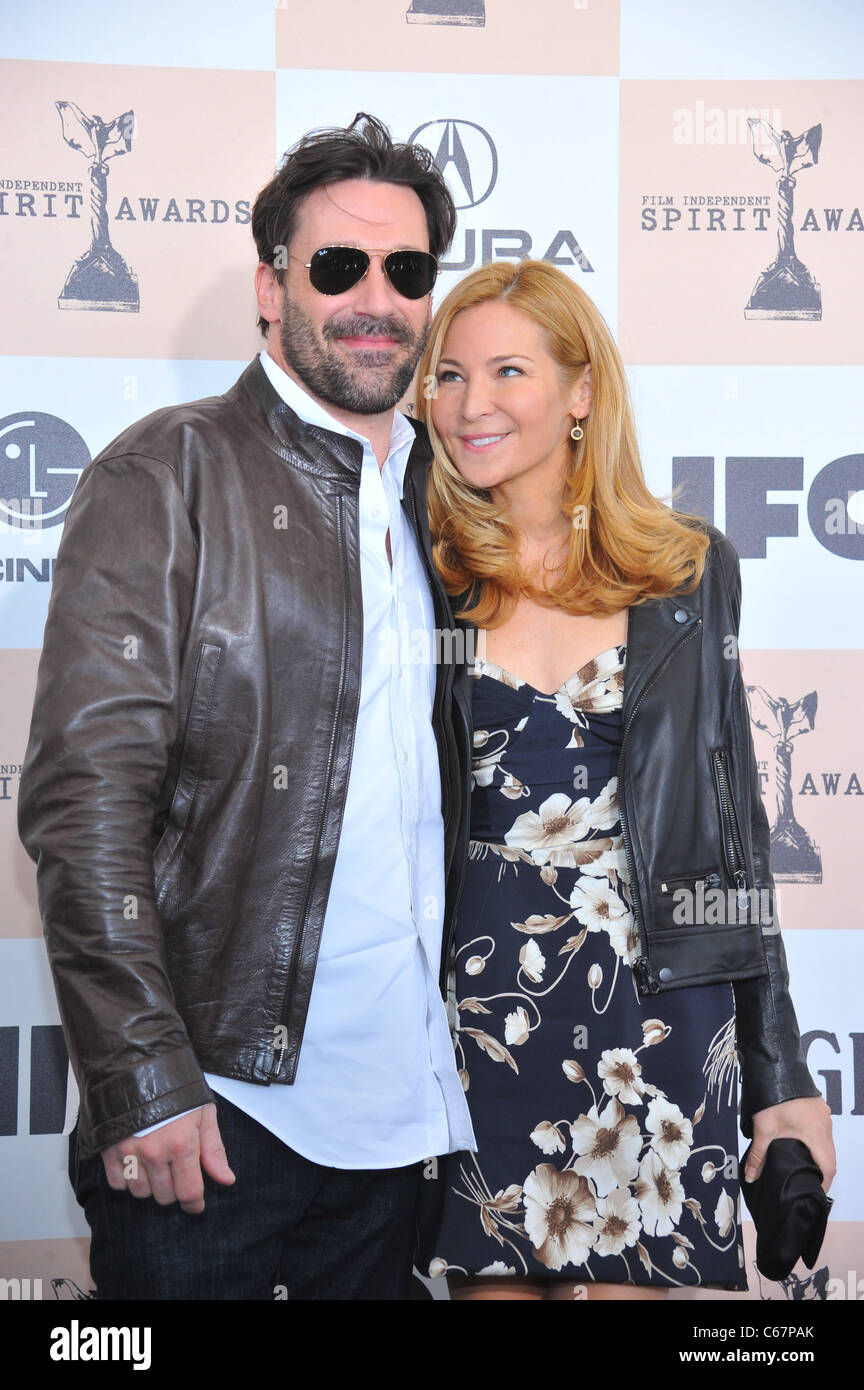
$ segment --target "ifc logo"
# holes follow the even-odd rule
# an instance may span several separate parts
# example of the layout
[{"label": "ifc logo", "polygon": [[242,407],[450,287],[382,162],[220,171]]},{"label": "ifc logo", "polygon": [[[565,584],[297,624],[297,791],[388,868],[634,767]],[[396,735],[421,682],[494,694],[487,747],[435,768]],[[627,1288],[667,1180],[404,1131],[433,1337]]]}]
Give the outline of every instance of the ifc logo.
[{"label": "ifc logo", "polygon": [[0,419],[0,520],[10,526],[28,530],[53,527],[61,524],[82,471],[90,461],[90,452],[84,440],[70,424],[55,416],[39,412],[20,412]]}]

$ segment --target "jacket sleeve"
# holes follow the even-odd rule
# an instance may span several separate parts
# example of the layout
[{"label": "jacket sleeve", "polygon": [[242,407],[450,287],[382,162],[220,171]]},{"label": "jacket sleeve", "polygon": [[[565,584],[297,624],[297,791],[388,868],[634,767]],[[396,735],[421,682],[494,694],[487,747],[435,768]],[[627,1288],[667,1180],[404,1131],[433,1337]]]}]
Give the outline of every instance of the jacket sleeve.
[{"label": "jacket sleeve", "polygon": [[[770,830],[762,796],[746,697],[739,663],[735,677],[740,686],[740,707],[743,711],[741,735],[748,763],[752,850],[758,889],[767,889],[771,907],[770,922],[763,922],[762,935],[767,971],[762,977],[733,981],[736,1016],[737,1045],[741,1072],[741,1127],[745,1137],[752,1138],[752,1116],[756,1112],[789,1099],[822,1095],[804,1062],[797,1019],[790,995],[786,957],[777,913],[775,887],[770,862]],[[723,536],[719,549],[732,611],[736,644],[739,630],[741,595],[740,562],[732,544]]]},{"label": "jacket sleeve", "polygon": [[180,651],[195,583],[197,551],[189,514],[172,468],[157,459],[128,454],[96,459],[84,473],[70,506],[56,567],[19,797],[19,829],[25,847],[37,864],[38,894],[49,958],[70,1058],[80,1091],[79,1141],[84,1155],[94,1153],[146,1127],[213,1100],[175,1004],[166,968],[153,874],[154,815],[171,751],[181,734]]}]

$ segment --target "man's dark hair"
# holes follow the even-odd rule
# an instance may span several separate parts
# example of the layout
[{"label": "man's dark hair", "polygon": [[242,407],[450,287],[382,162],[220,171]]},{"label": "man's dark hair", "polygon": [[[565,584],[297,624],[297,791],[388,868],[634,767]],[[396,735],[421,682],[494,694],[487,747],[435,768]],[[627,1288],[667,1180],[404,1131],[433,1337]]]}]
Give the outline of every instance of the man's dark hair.
[{"label": "man's dark hair", "polygon": [[[317,188],[347,179],[364,179],[407,186],[417,194],[425,210],[431,254],[437,258],[447,250],[455,232],[456,212],[450,192],[430,152],[422,146],[393,142],[387,127],[378,119],[360,111],[348,128],[325,128],[309,132],[287,152],[277,173],[259,194],[253,207],[251,225],[260,261],[273,265],[279,248],[288,248],[295,230],[298,210],[303,199]],[[274,270],[277,281],[282,284],[284,271],[281,265]],[[265,336],[270,325],[259,317],[258,324]]]}]

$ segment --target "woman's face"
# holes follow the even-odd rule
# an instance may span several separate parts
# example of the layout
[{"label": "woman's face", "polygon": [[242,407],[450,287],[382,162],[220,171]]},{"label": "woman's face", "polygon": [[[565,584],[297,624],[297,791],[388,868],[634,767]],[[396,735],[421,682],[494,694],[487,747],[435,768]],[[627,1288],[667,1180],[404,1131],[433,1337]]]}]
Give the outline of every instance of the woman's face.
[{"label": "woman's face", "polygon": [[511,484],[552,495],[562,486],[570,454],[569,434],[575,419],[584,417],[590,405],[590,369],[586,369],[573,384],[563,382],[561,370],[548,350],[545,332],[528,316],[504,302],[491,302],[462,310],[455,316],[446,335],[437,374],[437,392],[431,404],[432,421],[452,462],[469,486],[510,491]]}]

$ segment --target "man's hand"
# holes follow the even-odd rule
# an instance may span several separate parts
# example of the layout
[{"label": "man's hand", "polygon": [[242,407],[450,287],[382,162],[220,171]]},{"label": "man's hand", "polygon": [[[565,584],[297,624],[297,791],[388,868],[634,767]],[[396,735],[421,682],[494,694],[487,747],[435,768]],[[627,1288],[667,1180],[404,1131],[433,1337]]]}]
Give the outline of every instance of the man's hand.
[{"label": "man's hand", "polygon": [[762,1110],[753,1114],[753,1140],[745,1174],[745,1181],[755,1181],[761,1171],[769,1143],[776,1138],[797,1138],[805,1144],[823,1175],[822,1187],[827,1192],[836,1173],[836,1160],[832,1136],[830,1111],[824,1100],[818,1097],[793,1099]]},{"label": "man's hand", "polygon": [[144,1198],[152,1196],[159,1205],[168,1205],[177,1200],[185,1211],[198,1214],[205,1209],[203,1171],[216,1181],[226,1185],[234,1184],[235,1176],[229,1166],[217,1122],[215,1104],[209,1103],[194,1112],[169,1123],[151,1134],[122,1141],[101,1153],[109,1185],[116,1190],[128,1189],[135,1197]]}]

